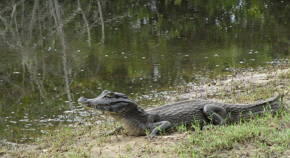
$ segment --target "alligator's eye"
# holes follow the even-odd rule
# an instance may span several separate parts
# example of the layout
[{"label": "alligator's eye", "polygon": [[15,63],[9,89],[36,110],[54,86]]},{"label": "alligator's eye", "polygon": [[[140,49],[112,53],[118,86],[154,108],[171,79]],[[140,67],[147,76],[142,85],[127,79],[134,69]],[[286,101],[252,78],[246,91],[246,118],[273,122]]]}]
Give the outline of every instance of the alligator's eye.
[{"label": "alligator's eye", "polygon": [[128,98],[125,94],[121,93],[119,93],[115,92],[115,97],[120,98],[126,98],[127,99]]},{"label": "alligator's eye", "polygon": [[109,93],[104,96],[107,98],[111,98],[115,97],[115,94],[113,93]]}]

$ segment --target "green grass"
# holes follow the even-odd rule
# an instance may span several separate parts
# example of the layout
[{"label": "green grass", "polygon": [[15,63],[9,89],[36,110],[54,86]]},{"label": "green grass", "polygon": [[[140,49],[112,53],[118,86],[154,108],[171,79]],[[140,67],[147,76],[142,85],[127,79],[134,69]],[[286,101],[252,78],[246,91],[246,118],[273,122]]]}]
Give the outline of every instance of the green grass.
[{"label": "green grass", "polygon": [[[269,115],[264,117],[257,118],[248,122],[232,125],[219,127],[215,127],[209,130],[197,131],[187,136],[187,138],[176,147],[179,149],[179,155],[182,155],[186,157],[191,156],[204,157],[217,156],[221,153],[219,151],[234,150],[234,146],[242,146],[249,143],[254,144],[259,148],[272,149],[268,152],[275,152],[276,156],[280,156],[286,151],[290,148],[290,118],[288,113],[284,113],[281,115],[273,117]],[[260,156],[265,156],[266,152],[260,152]],[[275,144],[276,148],[270,148]]]}]

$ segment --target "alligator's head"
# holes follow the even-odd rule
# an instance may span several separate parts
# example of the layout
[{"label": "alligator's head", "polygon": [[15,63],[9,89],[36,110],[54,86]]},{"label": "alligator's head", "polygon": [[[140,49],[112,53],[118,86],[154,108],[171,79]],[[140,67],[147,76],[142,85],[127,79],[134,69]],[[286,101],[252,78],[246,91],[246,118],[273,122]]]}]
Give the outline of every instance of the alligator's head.
[{"label": "alligator's head", "polygon": [[129,99],[126,95],[121,93],[108,91],[109,90],[105,90],[97,97],[92,99],[88,99],[83,97],[81,97],[78,99],[78,103],[85,106],[97,109],[103,111],[119,114],[122,113],[126,113],[127,111],[136,110],[137,108],[137,104],[133,101]]}]

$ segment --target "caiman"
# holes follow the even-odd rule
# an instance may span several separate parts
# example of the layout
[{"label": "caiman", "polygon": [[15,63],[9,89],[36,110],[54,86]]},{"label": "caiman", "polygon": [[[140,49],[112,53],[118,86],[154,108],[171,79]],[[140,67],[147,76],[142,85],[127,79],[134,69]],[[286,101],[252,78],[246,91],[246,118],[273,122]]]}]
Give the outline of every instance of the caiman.
[{"label": "caiman", "polygon": [[81,97],[77,100],[81,104],[104,112],[115,119],[115,120],[120,122],[128,135],[139,136],[149,134],[150,137],[158,135],[162,131],[168,131],[168,129],[182,125],[190,127],[195,124],[202,128],[204,125],[209,124],[220,125],[236,123],[253,116],[259,115],[267,111],[274,113],[280,108],[281,95],[277,94],[271,98],[251,104],[229,104],[203,100],[191,100],[173,103],[174,104],[169,104],[144,110],[138,106],[136,102],[128,98],[125,94],[117,92],[112,92],[105,89],[98,97],[91,99]]}]

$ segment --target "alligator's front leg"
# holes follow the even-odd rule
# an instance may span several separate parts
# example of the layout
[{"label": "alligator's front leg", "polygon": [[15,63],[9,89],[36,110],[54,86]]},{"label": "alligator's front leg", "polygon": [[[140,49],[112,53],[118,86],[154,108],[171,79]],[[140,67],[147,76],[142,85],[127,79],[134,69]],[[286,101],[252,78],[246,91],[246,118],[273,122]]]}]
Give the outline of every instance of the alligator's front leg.
[{"label": "alligator's front leg", "polygon": [[208,117],[212,124],[213,123],[215,125],[221,125],[225,124],[226,115],[226,111],[223,107],[211,104],[207,104],[209,105],[205,105],[203,109],[204,114]]},{"label": "alligator's front leg", "polygon": [[168,121],[159,121],[161,122],[157,122],[153,123],[150,125],[152,130],[149,136],[150,137],[158,136],[157,135],[158,133],[162,131],[164,131],[170,128],[171,127],[171,123]]}]

